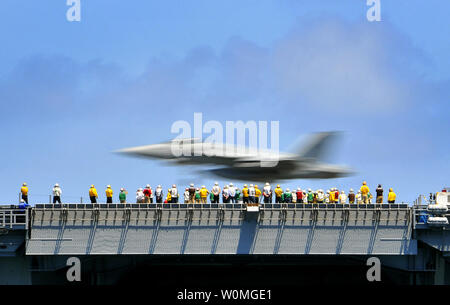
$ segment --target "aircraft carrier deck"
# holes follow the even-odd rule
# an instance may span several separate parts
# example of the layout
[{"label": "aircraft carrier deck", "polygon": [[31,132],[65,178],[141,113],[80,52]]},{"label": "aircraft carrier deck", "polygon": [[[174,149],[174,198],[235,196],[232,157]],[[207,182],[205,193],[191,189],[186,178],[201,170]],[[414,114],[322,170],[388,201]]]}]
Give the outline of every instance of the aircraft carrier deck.
[{"label": "aircraft carrier deck", "polygon": [[[277,283],[366,283],[367,259],[374,256],[381,260],[381,282],[401,284],[450,284],[449,267],[450,237],[448,221],[431,223],[428,205],[388,204],[294,204],[264,204],[251,208],[241,204],[39,204],[22,210],[14,206],[3,206],[0,210],[0,284],[72,284],[66,280],[67,258],[76,257],[81,261],[82,285],[129,283],[151,274],[165,283],[172,281],[183,284],[183,279],[175,279],[166,272],[171,268],[196,278],[196,284],[205,283],[214,275],[220,274],[215,283],[236,282],[236,270],[245,271],[238,273],[242,281],[251,280],[256,285],[267,281],[269,275],[280,273]],[[444,212],[440,218],[447,219],[450,213]]]}]

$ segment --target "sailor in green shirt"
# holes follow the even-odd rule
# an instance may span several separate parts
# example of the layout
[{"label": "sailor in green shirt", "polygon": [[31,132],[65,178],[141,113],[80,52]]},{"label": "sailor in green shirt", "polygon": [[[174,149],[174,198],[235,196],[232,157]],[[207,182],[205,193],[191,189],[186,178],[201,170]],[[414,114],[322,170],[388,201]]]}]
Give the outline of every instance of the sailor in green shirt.
[{"label": "sailor in green shirt", "polygon": [[289,188],[287,188],[283,195],[283,202],[287,203],[291,203],[292,201],[292,195]]},{"label": "sailor in green shirt", "polygon": [[195,195],[195,203],[200,203],[200,201],[201,197],[199,188],[196,188]]},{"label": "sailor in green shirt", "polygon": [[308,203],[313,203],[314,199],[314,195],[311,189],[308,189],[307,198]]},{"label": "sailor in green shirt", "polygon": [[123,188],[121,188],[120,191],[119,195],[119,199],[120,203],[126,203],[126,199],[127,191]]},{"label": "sailor in green shirt", "polygon": [[235,192],[235,201],[236,203],[239,202],[240,196],[240,192],[239,188],[236,187]]}]

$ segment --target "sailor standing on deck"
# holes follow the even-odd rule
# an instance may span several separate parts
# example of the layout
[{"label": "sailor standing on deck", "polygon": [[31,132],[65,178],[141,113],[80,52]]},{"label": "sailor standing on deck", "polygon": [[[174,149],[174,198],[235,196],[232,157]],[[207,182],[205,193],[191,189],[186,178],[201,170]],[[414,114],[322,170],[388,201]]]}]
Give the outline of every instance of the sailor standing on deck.
[{"label": "sailor standing on deck", "polygon": [[317,198],[317,202],[319,203],[323,203],[325,198],[325,197],[324,193],[322,189],[319,189],[318,191]]},{"label": "sailor standing on deck", "polygon": [[259,203],[260,201],[261,193],[261,191],[258,186],[259,185],[255,185],[255,203]]},{"label": "sailor standing on deck", "polygon": [[247,184],[244,184],[242,191],[243,203],[249,203],[249,190],[247,186]]},{"label": "sailor standing on deck", "polygon": [[53,204],[57,203],[55,202],[61,203],[61,197],[62,191],[58,183],[56,183],[52,191],[53,195]]},{"label": "sailor standing on deck", "polygon": [[265,203],[272,203],[272,192],[270,184],[267,181],[263,189],[264,204]]},{"label": "sailor standing on deck", "polygon": [[282,197],[281,199],[283,192],[283,191],[280,186],[279,184],[278,184],[274,191],[275,193],[275,203],[281,203],[282,201]]},{"label": "sailor standing on deck", "polygon": [[362,196],[361,191],[357,191],[359,192],[356,194],[356,200],[357,204],[361,204],[363,202],[362,200]]},{"label": "sailor standing on deck", "polygon": [[352,188],[351,187],[348,195],[349,203],[351,204],[355,203],[355,196],[354,192]]},{"label": "sailor standing on deck", "polygon": [[253,203],[257,202],[255,200],[255,196],[256,194],[255,189],[253,184],[250,184],[248,191],[249,201],[249,203]]},{"label": "sailor standing on deck", "polygon": [[190,188],[185,188],[184,197],[184,203],[189,203],[190,196],[189,189]]},{"label": "sailor standing on deck", "polygon": [[382,184],[378,184],[378,186],[376,190],[376,203],[382,203],[383,199],[383,189],[381,185]]},{"label": "sailor standing on deck", "polygon": [[286,190],[284,194],[284,203],[292,203],[292,193],[291,193],[289,188],[286,188]]},{"label": "sailor standing on deck", "polygon": [[394,193],[392,188],[389,189],[388,198],[388,203],[395,203],[396,195],[395,193]]},{"label": "sailor standing on deck", "polygon": [[230,182],[229,185],[228,189],[229,193],[229,198],[231,203],[236,203],[236,198],[235,200],[236,192],[236,187],[233,185],[234,184]]},{"label": "sailor standing on deck", "polygon": [[142,188],[138,188],[137,192],[136,193],[136,203],[144,203],[145,199],[145,196]]},{"label": "sailor standing on deck", "polygon": [[203,203],[207,203],[207,197],[209,193],[209,192],[204,185],[203,185],[201,189],[199,190],[200,196],[200,202]]},{"label": "sailor standing on deck", "polygon": [[22,187],[21,188],[21,196],[22,200],[28,204],[28,190],[27,183],[23,183]]},{"label": "sailor standing on deck", "polygon": [[91,185],[90,189],[89,190],[89,194],[91,203],[97,203],[98,194],[96,189],[95,189],[94,185]]},{"label": "sailor standing on deck", "polygon": [[107,199],[106,203],[112,203],[113,191],[114,190],[112,190],[110,185],[108,185],[106,191],[106,195]]},{"label": "sailor standing on deck", "polygon": [[149,184],[147,184],[143,192],[144,192],[145,198],[145,203],[150,203],[151,201],[152,194],[151,189]]},{"label": "sailor standing on deck", "polygon": [[161,185],[158,185],[155,191],[155,195],[156,203],[162,203],[163,199],[163,191]]},{"label": "sailor standing on deck", "polygon": [[190,183],[189,192],[189,203],[194,203],[195,196],[196,190],[196,188],[195,188],[193,183]]},{"label": "sailor standing on deck", "polygon": [[222,194],[222,202],[225,203],[229,203],[230,201],[229,189],[228,185],[226,185],[223,187]]},{"label": "sailor standing on deck", "polygon": [[369,187],[367,185],[366,181],[363,181],[363,184],[360,189],[361,194],[363,203],[367,204],[368,202],[368,195],[370,191]]},{"label": "sailor standing on deck", "polygon": [[171,203],[178,203],[178,198],[179,196],[177,188],[175,184],[173,184],[171,190],[170,189],[171,193]]},{"label": "sailor standing on deck", "polygon": [[347,202],[347,196],[343,190],[340,192],[339,199],[339,203],[344,204]]},{"label": "sailor standing on deck", "polygon": [[126,195],[129,193],[123,188],[121,188],[120,191],[119,195],[119,199],[120,203],[126,203]]},{"label": "sailor standing on deck", "polygon": [[221,193],[221,189],[218,182],[215,182],[215,183],[212,189],[213,199],[212,203],[219,203],[220,193]]},{"label": "sailor standing on deck", "polygon": [[303,203],[303,193],[300,187],[298,187],[296,193],[297,203]]}]

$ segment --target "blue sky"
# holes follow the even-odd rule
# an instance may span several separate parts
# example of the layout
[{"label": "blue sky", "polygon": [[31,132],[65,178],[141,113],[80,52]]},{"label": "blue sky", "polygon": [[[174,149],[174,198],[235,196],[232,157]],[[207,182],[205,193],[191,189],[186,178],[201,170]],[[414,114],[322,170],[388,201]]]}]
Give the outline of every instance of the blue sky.
[{"label": "blue sky", "polygon": [[[176,183],[183,186],[190,182],[211,185],[216,178],[199,177],[193,168],[168,167],[156,161],[127,158],[110,152],[121,148],[155,143],[173,138],[169,128],[175,120],[193,121],[193,112],[203,112],[203,120],[280,120],[280,150],[287,150],[297,138],[316,131],[343,130],[345,135],[335,146],[334,162],[351,166],[358,172],[357,176],[331,180],[302,180],[286,182],[283,186],[321,188],[358,188],[363,179],[374,189],[378,183],[394,188],[400,201],[413,201],[418,195],[436,191],[450,184],[449,104],[450,90],[450,26],[448,1],[381,0],[381,22],[367,22],[365,1],[347,0],[311,1],[290,0],[202,1],[157,1],[81,0],[81,22],[67,22],[65,1],[47,1],[4,0],[0,5],[0,127],[2,139],[0,172],[1,204],[16,203],[20,186],[25,181],[29,184],[31,202],[46,202],[55,181],[62,185],[64,201],[78,201],[82,195],[86,201],[89,184],[95,184],[103,201],[105,185],[111,184],[116,193],[121,186],[127,188],[131,195],[139,186]],[[222,184],[230,181],[216,179]]]}]

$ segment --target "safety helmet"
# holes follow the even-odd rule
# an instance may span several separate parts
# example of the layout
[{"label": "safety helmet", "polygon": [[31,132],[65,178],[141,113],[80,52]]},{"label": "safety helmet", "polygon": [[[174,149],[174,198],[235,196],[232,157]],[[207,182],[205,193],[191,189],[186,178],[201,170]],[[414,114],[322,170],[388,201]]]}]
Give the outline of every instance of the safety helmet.
[{"label": "safety helmet", "polygon": [[264,185],[269,186],[270,185],[269,182],[265,182],[267,183]]},{"label": "safety helmet", "polygon": [[311,188],[308,188],[308,192],[311,192],[312,191]]},{"label": "safety helmet", "polygon": [[150,185],[148,184],[145,186],[148,188],[150,188]]},{"label": "safety helmet", "polygon": [[59,187],[59,184],[57,183],[55,183],[55,187]]},{"label": "safety helmet", "polygon": [[193,187],[195,185],[192,183],[190,183],[190,186]]},{"label": "safety helmet", "polygon": [[120,191],[124,191],[124,188],[121,188]]},{"label": "safety helmet", "polygon": [[216,180],[215,185],[219,185],[219,184]]},{"label": "safety helmet", "polygon": [[233,186],[233,183],[231,182],[230,181],[229,186]]},{"label": "safety helmet", "polygon": [[247,184],[244,184],[244,187],[247,187]]},{"label": "safety helmet", "polygon": [[353,189],[351,187],[350,192],[353,192]]},{"label": "safety helmet", "polygon": [[281,185],[277,184],[277,188],[281,187],[279,186]]},{"label": "safety helmet", "polygon": [[139,187],[138,191],[142,191],[144,189],[140,188]]},{"label": "safety helmet", "polygon": [[111,188],[111,186],[109,185],[107,185],[107,188]]},{"label": "safety helmet", "polygon": [[299,187],[296,189],[299,191],[301,191],[301,188]]},{"label": "safety helmet", "polygon": [[174,188],[176,188],[176,185],[174,184],[171,186]]},{"label": "safety helmet", "polygon": [[250,187],[253,187],[253,184],[250,184]]},{"label": "safety helmet", "polygon": [[258,188],[258,185],[253,186],[256,188]]},{"label": "safety helmet", "polygon": [[287,187],[286,192],[289,192],[291,190],[288,188]]},{"label": "safety helmet", "polygon": [[189,189],[190,188],[185,188],[185,191],[188,191]]},{"label": "safety helmet", "polygon": [[198,191],[199,189],[197,186],[196,190]]},{"label": "safety helmet", "polygon": [[205,188],[204,184],[203,186],[202,184],[202,188]]},{"label": "safety helmet", "polygon": [[366,185],[367,184],[366,181],[363,181],[363,185]]},{"label": "safety helmet", "polygon": [[94,188],[94,185],[89,186],[92,188]]},{"label": "safety helmet", "polygon": [[158,185],[157,188],[161,188],[161,185]]},{"label": "safety helmet", "polygon": [[24,181],[23,186],[27,186],[27,182],[26,184]]},{"label": "safety helmet", "polygon": [[394,190],[391,188],[388,190],[391,192]]}]

